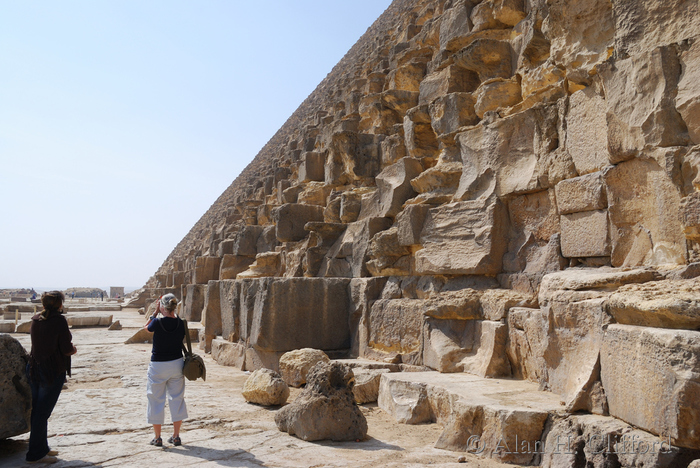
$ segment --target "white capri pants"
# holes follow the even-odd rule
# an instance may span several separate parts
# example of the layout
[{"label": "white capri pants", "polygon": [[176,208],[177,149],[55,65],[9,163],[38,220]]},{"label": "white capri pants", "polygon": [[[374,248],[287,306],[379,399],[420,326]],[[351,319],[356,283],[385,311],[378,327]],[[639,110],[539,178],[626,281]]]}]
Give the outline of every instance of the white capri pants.
[{"label": "white capri pants", "polygon": [[184,361],[183,357],[172,361],[158,362],[151,361],[148,369],[147,380],[147,395],[148,399],[147,414],[149,424],[164,424],[164,417],[166,394],[167,393],[169,407],[172,421],[175,422],[186,419],[188,415],[186,405],[184,400],[185,380],[182,371]]}]

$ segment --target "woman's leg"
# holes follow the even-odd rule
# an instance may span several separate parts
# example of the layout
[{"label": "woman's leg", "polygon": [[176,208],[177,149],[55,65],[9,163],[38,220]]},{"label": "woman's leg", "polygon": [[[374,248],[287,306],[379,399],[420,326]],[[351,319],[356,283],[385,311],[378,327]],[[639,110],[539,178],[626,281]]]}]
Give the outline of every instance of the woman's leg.
[{"label": "woman's leg", "polygon": [[35,461],[40,459],[47,455],[50,449],[47,438],[48,420],[56,404],[61,392],[65,378],[65,373],[61,373],[51,382],[47,382],[41,377],[38,382],[33,382],[30,378],[30,382],[32,393],[32,409],[30,418],[31,424],[31,428],[28,451],[26,457],[26,461]]},{"label": "woman's leg", "polygon": [[[184,400],[185,386],[185,379],[182,373],[182,359],[175,361],[170,361],[174,364],[171,369],[171,376],[167,382],[168,405],[169,405],[172,423],[180,422],[188,417],[186,404]],[[177,433],[179,433],[179,428]]]},{"label": "woman's leg", "polygon": [[180,429],[182,424],[182,420],[178,421],[174,421],[173,424],[174,428],[173,433],[173,437],[179,437]]},{"label": "woman's leg", "polygon": [[149,366],[147,377],[147,413],[148,423],[152,424],[158,438],[160,430],[160,426],[164,423],[164,413],[166,397],[166,383],[168,375],[162,372],[163,363],[155,362],[151,362]]}]

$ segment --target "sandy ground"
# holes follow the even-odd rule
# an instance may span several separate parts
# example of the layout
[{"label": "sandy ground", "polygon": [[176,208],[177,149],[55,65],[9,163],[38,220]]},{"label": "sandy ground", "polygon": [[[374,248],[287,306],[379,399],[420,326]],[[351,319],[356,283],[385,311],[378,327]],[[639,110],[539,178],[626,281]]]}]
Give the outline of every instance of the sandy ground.
[{"label": "sandy ground", "polygon": [[[122,331],[109,331],[105,328],[73,329],[73,337],[79,353],[73,358],[73,374],[61,396],[49,422],[49,445],[60,453],[57,467],[110,466],[346,467],[405,467],[418,466],[495,468],[510,466],[468,455],[466,463],[458,463],[458,459],[465,454],[435,449],[434,444],[443,429],[436,424],[413,426],[398,424],[375,405],[363,405],[362,409],[368,421],[369,438],[361,442],[305,442],[278,430],[274,422],[275,409],[248,404],[240,394],[248,374],[235,368],[220,366],[207,355],[207,381],[187,382],[186,393],[189,417],[183,424],[181,436],[184,445],[175,448],[166,443],[163,448],[149,446],[153,430],[146,422],[146,374],[151,344],[123,344],[145,321],[135,310],[128,309],[114,314],[124,327]],[[38,466],[24,463],[28,435],[0,441],[0,467]],[[29,336],[14,334],[16,338],[29,350]],[[163,427],[164,442],[172,433],[172,425]],[[292,388],[291,402],[300,391]],[[168,409],[165,421],[169,423]]]}]

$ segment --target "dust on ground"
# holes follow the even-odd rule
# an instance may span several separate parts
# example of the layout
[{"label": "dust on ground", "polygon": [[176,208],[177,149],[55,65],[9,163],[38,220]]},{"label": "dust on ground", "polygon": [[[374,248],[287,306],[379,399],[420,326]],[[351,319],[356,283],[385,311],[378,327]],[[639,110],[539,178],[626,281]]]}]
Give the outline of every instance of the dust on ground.
[{"label": "dust on ground", "polygon": [[[368,439],[360,442],[307,442],[279,431],[274,422],[275,408],[267,408],[247,403],[240,394],[248,374],[232,367],[220,366],[206,354],[207,381],[187,382],[185,396],[189,414],[181,430],[182,446],[174,447],[166,443],[173,430],[167,422],[163,429],[164,448],[151,447],[152,428],[146,421],[146,377],[151,344],[122,344],[144,324],[144,318],[134,308],[112,313],[116,319],[125,327],[118,331],[96,328],[72,329],[73,339],[79,353],[73,357],[73,375],[68,381],[49,422],[49,445],[59,452],[59,462],[54,467],[110,466],[285,467],[410,467],[417,466],[492,468],[512,466],[466,454],[440,450],[433,447],[443,429],[437,424],[413,425],[398,424],[375,404],[360,406],[368,421]],[[0,468],[30,466],[24,462],[28,439],[26,435],[0,441]],[[28,350],[30,349],[29,335],[13,334]],[[291,389],[290,402],[298,395],[299,389]],[[457,463],[461,456],[467,456],[466,463]],[[166,407],[166,423],[170,417]]]}]

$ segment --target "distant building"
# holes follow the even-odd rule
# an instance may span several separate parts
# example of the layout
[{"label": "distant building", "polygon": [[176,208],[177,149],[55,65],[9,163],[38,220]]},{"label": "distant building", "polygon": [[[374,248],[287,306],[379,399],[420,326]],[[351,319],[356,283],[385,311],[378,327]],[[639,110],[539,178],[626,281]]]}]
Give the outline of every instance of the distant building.
[{"label": "distant building", "polygon": [[124,298],[124,287],[110,287],[110,298]]}]

